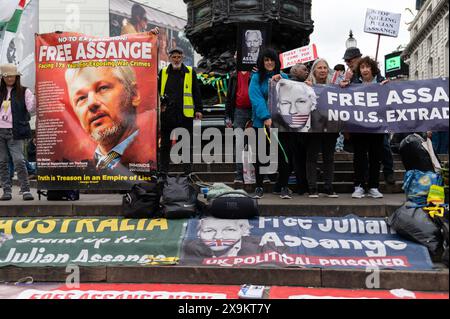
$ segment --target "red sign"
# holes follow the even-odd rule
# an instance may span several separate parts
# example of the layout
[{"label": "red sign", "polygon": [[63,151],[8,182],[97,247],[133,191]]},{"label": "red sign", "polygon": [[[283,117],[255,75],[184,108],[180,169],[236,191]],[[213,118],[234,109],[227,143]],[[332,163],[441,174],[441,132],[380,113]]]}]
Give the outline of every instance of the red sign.
[{"label": "red sign", "polygon": [[423,292],[414,292],[403,289],[385,290],[353,290],[343,289],[321,288],[284,287],[272,287],[270,290],[270,299],[449,299],[449,293]]},{"label": "red sign", "polygon": [[296,64],[300,63],[304,63],[318,59],[317,49],[315,44],[310,44],[310,45],[302,47],[280,54],[281,68],[282,69],[288,68]]}]

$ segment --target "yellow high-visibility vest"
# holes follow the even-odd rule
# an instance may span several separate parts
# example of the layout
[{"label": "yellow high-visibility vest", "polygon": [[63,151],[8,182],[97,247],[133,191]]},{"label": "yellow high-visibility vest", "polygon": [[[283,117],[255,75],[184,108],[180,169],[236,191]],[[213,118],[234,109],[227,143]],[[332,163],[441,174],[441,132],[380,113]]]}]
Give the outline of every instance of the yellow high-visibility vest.
[{"label": "yellow high-visibility vest", "polygon": [[[187,66],[189,73],[186,72],[183,87],[184,87],[183,98],[183,112],[185,117],[192,118],[194,117],[194,105],[192,89],[193,77],[192,67]],[[164,67],[162,71],[161,88],[160,96],[164,95],[167,82],[168,78],[168,73],[167,71],[168,67]]]}]

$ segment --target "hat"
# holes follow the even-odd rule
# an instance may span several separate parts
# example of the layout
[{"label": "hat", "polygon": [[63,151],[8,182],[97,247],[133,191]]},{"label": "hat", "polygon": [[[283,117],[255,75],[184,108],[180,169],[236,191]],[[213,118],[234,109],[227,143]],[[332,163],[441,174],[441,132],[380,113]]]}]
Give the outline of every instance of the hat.
[{"label": "hat", "polygon": [[22,75],[18,72],[17,67],[13,64],[5,64],[0,66],[0,75],[4,77],[11,76],[19,76]]},{"label": "hat", "polygon": [[344,60],[348,60],[352,59],[356,57],[361,57],[362,55],[360,51],[357,47],[351,47],[346,50],[346,51],[343,58]]},{"label": "hat", "polygon": [[169,52],[169,56],[170,55],[176,52],[182,55],[184,54],[184,52],[181,48],[177,47],[174,47],[176,48],[172,48]]}]

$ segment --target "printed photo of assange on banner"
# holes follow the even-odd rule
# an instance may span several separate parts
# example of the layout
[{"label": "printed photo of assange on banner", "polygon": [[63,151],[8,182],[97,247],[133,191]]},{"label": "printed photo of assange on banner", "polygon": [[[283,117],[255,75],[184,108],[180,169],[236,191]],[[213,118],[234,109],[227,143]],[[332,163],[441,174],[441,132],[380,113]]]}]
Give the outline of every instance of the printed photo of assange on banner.
[{"label": "printed photo of assange on banner", "polygon": [[132,34],[111,38],[97,38],[75,33],[51,33],[36,36],[37,140],[38,182],[41,189],[129,189],[132,184],[148,180],[157,166],[157,148],[156,144],[157,126],[157,38],[151,33]]}]

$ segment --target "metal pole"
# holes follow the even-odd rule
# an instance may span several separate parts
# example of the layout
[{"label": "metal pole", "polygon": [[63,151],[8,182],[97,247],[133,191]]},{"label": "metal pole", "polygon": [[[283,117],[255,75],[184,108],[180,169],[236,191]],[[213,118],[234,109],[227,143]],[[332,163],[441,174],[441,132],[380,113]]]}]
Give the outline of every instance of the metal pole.
[{"label": "metal pole", "polygon": [[379,33],[378,35],[378,39],[377,43],[376,54],[375,61],[379,60],[378,59],[379,46],[380,42],[381,35]]}]

